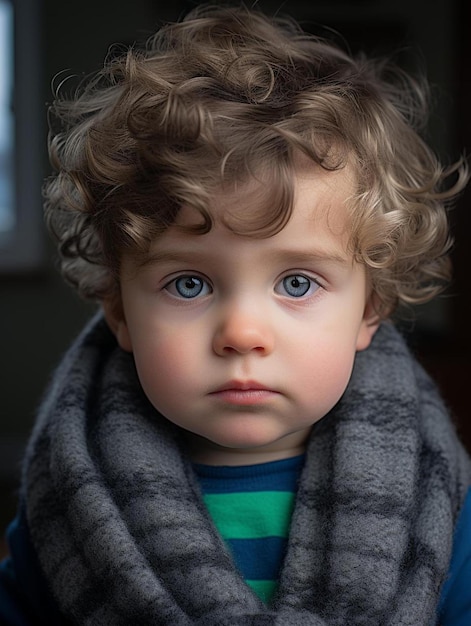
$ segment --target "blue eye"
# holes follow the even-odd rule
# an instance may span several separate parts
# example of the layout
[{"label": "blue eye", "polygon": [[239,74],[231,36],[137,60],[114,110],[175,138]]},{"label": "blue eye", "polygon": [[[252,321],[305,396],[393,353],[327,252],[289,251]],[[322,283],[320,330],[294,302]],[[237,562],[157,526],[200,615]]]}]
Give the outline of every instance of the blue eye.
[{"label": "blue eye", "polygon": [[211,288],[207,282],[198,276],[192,275],[184,275],[173,280],[165,287],[172,295],[188,299],[193,299],[199,296],[206,295],[211,292]]},{"label": "blue eye", "polygon": [[319,286],[315,281],[301,274],[295,274],[284,277],[279,284],[280,288],[277,287],[276,291],[294,298],[301,298],[310,292],[313,293]]}]

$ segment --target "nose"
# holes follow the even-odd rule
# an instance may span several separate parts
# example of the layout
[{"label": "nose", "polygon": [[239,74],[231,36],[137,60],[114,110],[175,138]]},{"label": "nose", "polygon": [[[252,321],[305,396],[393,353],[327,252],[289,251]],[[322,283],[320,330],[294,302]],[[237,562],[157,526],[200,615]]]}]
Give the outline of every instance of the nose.
[{"label": "nose", "polygon": [[264,313],[256,310],[252,305],[248,310],[237,306],[230,306],[221,316],[213,338],[213,348],[216,354],[223,356],[234,354],[246,354],[253,352],[263,355],[267,355],[271,353],[274,347],[274,336],[270,321]]}]

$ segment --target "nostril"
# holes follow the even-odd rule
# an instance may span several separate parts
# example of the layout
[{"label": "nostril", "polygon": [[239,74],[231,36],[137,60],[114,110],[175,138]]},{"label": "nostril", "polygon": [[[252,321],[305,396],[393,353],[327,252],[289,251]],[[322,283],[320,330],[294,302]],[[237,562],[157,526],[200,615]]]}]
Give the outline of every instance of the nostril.
[{"label": "nostril", "polygon": [[214,344],[214,350],[219,354],[229,355],[234,354],[246,354],[252,352],[263,354],[271,351],[273,346],[273,340],[268,333],[255,332],[251,331],[232,333],[230,336],[228,332],[222,333],[215,337]]}]

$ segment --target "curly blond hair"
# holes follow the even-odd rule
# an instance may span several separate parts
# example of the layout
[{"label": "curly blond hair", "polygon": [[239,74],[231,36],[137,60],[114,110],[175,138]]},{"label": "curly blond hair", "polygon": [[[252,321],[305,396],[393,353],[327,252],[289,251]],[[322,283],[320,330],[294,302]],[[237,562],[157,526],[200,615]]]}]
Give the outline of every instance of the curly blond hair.
[{"label": "curly blond hair", "polygon": [[463,159],[444,169],[420,135],[427,109],[427,87],[384,62],[351,55],[327,41],[304,33],[293,20],[267,17],[256,11],[244,8],[198,7],[179,23],[166,25],[141,49],[129,49],[126,54],[106,62],[104,68],[71,99],[58,97],[51,110],[61,129],[50,138],[51,161],[56,171],[44,186],[46,220],[58,242],[63,274],[86,298],[104,299],[117,291],[121,255],[126,251],[144,254],[154,239],[174,222],[182,204],[197,208],[203,217],[197,232],[207,232],[213,226],[209,202],[214,191],[258,176],[270,181],[264,210],[245,222],[231,223],[230,228],[253,237],[268,237],[282,229],[291,216],[296,155],[301,152],[319,166],[332,171],[352,163],[356,177],[356,192],[350,203],[351,245],[356,259],[367,266],[380,315],[387,316],[398,304],[423,302],[436,295],[449,277],[449,239],[446,209],[467,182],[468,172]]}]

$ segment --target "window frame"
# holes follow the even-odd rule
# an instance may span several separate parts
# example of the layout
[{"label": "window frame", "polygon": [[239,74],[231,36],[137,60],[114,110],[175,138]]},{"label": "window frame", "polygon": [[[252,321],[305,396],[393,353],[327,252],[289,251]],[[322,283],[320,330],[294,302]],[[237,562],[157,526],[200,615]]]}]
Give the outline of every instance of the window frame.
[{"label": "window frame", "polygon": [[15,220],[12,229],[4,233],[0,233],[0,275],[28,272],[39,269],[43,260],[44,233],[41,203],[41,185],[42,181],[40,151],[42,133],[40,89],[40,20],[38,0],[1,0],[11,3],[13,11],[13,49],[14,59],[13,68],[14,146],[14,162],[13,207],[15,214]]}]

